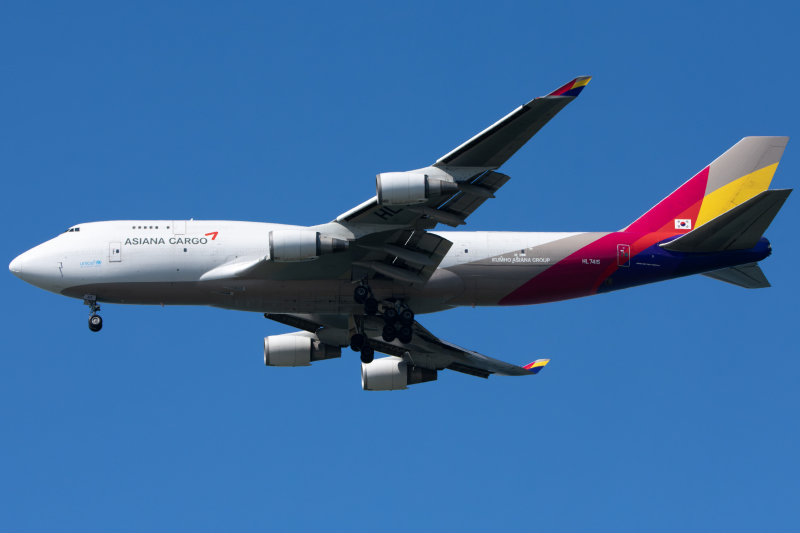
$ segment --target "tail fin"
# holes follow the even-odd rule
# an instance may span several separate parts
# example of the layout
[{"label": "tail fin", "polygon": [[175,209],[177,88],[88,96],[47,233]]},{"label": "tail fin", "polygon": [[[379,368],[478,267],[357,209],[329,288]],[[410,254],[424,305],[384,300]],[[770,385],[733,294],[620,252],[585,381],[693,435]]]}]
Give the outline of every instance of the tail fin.
[{"label": "tail fin", "polygon": [[685,233],[704,224],[766,190],[769,186],[788,141],[788,137],[745,137],[696,175],[625,229],[625,231],[645,233],[654,232]]}]

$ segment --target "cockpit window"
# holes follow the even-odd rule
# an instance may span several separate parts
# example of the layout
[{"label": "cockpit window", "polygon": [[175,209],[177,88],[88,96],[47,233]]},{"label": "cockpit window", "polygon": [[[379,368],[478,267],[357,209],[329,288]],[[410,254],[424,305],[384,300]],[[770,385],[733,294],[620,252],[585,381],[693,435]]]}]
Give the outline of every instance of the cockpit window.
[{"label": "cockpit window", "polygon": [[69,228],[69,229],[64,231],[63,233],[72,232],[79,232],[80,230],[80,228],[78,227],[76,228]]}]

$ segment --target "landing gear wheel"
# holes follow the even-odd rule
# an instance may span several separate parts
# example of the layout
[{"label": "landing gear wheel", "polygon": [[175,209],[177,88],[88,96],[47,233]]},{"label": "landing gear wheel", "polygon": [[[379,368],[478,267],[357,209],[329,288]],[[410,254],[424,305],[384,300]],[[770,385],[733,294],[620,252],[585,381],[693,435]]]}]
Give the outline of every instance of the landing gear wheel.
[{"label": "landing gear wheel", "polygon": [[378,301],[373,298],[368,298],[364,303],[364,310],[366,315],[375,315],[378,310]]},{"label": "landing gear wheel", "polygon": [[391,342],[395,340],[396,336],[396,330],[394,325],[388,324],[383,327],[382,333],[382,337],[385,342]]},{"label": "landing gear wheel", "polygon": [[364,304],[369,294],[368,288],[364,286],[357,286],[354,291],[354,299],[356,303],[360,304]]},{"label": "landing gear wheel", "polygon": [[354,334],[350,340],[350,346],[353,351],[358,352],[363,349],[366,342],[366,338],[361,334]]},{"label": "landing gear wheel", "polygon": [[414,314],[411,309],[405,308],[399,314],[399,319],[403,324],[408,325],[412,325],[414,321]]},{"label": "landing gear wheel", "polygon": [[362,363],[366,364],[370,364],[374,359],[374,349],[365,345],[361,350],[361,359]]},{"label": "landing gear wheel", "polygon": [[397,309],[393,307],[387,307],[383,312],[383,318],[387,324],[393,324],[397,321],[399,317],[399,313]]},{"label": "landing gear wheel", "polygon": [[102,318],[98,315],[92,315],[89,319],[89,329],[93,332],[99,332],[102,328]]},{"label": "landing gear wheel", "polygon": [[402,344],[407,344],[411,342],[413,334],[411,328],[407,326],[402,326],[398,333],[398,338]]}]

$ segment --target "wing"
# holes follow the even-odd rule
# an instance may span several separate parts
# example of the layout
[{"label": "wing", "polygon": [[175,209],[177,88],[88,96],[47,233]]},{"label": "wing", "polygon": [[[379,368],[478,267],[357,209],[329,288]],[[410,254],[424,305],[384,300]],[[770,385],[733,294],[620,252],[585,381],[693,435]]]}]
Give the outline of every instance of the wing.
[{"label": "wing", "polygon": [[382,319],[373,317],[365,317],[364,331],[369,338],[369,344],[375,351],[400,357],[416,366],[437,370],[448,369],[478,377],[487,378],[492,374],[507,376],[525,376],[538,373],[550,360],[541,359],[524,366],[519,366],[498,360],[461,347],[437,337],[417,322],[413,326],[413,338],[409,344],[402,344],[397,340],[387,343],[381,339]]},{"label": "wing", "polygon": [[341,215],[335,221],[361,237],[354,240],[352,279],[381,275],[416,288],[424,286],[452,245],[448,240],[425,232],[440,223],[454,227],[465,224],[468,217],[487,200],[495,197],[495,193],[511,178],[495,170],[506,161],[553,117],[579,94],[591,78],[585,76],[576,78],[548,95],[530,101],[437,161],[433,166],[410,172],[428,179],[441,180],[455,184],[449,193],[431,197],[423,203],[411,205],[380,205],[378,195]]},{"label": "wing", "polygon": [[529,140],[553,117],[580,94],[583,89],[591,80],[591,76],[580,76],[547,95],[533,100],[521,106],[499,121],[436,161],[436,165],[442,165],[460,167],[483,167],[498,168],[503,164]]},{"label": "wing", "polygon": [[334,221],[347,225],[415,225],[420,228],[432,229],[438,222],[455,227],[464,224],[467,217],[506,183],[511,178],[495,171],[515,153],[555,115],[578,96],[592,77],[581,75],[549,94],[535,99],[521,106],[502,119],[441,158],[432,166],[414,171],[430,177],[458,184],[457,192],[435,197],[425,203],[412,206],[380,206],[377,196],[341,215]]},{"label": "wing", "polygon": [[464,348],[438,338],[416,321],[413,326],[413,338],[409,344],[402,344],[396,340],[390,343],[383,341],[380,334],[385,321],[378,317],[345,317],[338,315],[313,315],[265,314],[266,318],[316,334],[321,342],[341,347],[346,346],[350,333],[355,332],[355,320],[362,321],[359,325],[368,338],[368,344],[377,352],[399,357],[416,366],[433,370],[447,369],[487,379],[492,374],[507,376],[526,376],[538,373],[549,361],[549,359],[539,359],[525,366],[519,366],[498,360]]}]

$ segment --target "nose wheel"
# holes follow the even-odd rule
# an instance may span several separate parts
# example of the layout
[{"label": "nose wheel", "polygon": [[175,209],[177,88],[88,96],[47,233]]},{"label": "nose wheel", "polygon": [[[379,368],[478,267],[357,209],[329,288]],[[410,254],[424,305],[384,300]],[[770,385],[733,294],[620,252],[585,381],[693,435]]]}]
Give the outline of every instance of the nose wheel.
[{"label": "nose wheel", "polygon": [[88,323],[89,329],[93,332],[99,332],[102,328],[103,322],[101,317],[96,313],[100,310],[100,306],[96,303],[96,296],[92,295],[85,295],[84,304],[90,306],[91,315],[90,315]]},{"label": "nose wheel", "polygon": [[89,319],[89,329],[93,332],[99,332],[102,328],[102,318],[98,315],[92,315]]}]

